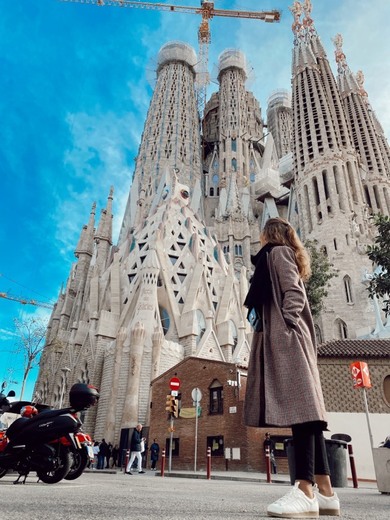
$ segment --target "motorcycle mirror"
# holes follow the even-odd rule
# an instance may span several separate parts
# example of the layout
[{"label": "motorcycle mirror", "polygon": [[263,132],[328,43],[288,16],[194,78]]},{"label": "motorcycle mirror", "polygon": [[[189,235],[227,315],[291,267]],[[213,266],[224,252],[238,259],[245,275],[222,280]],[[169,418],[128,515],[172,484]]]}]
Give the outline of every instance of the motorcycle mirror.
[{"label": "motorcycle mirror", "polygon": [[15,391],[12,390],[8,392],[7,397],[15,397],[16,393],[15,395]]}]

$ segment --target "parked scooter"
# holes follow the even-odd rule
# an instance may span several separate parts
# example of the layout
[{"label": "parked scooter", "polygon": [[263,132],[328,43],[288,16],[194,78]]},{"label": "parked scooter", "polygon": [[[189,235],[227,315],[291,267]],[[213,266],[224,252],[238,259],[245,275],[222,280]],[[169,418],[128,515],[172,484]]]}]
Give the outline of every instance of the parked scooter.
[{"label": "parked scooter", "polygon": [[0,478],[5,475],[8,470],[16,470],[20,475],[14,483],[18,483],[20,478],[24,477],[23,484],[30,471],[36,471],[38,478],[47,484],[56,483],[65,478],[69,475],[69,480],[79,477],[88,463],[90,451],[84,434],[81,430],[82,424],[77,415],[78,412],[96,404],[99,397],[97,389],[90,385],[79,383],[72,386],[69,395],[70,407],[58,410],[44,409],[38,413],[38,409],[31,404],[19,403],[10,403],[4,395],[0,393],[0,410],[12,413],[19,413],[23,416],[14,421],[0,438]]}]

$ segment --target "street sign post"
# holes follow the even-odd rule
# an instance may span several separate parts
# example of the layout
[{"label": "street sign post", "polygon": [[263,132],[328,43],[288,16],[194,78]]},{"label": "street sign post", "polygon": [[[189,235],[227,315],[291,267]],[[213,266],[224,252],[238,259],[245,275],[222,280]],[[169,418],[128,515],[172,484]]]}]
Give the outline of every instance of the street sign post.
[{"label": "street sign post", "polygon": [[194,388],[191,394],[192,398],[195,403],[195,434],[194,463],[194,470],[196,473],[197,469],[197,449],[198,427],[198,411],[199,403],[202,398],[202,393],[200,389],[198,388]]},{"label": "street sign post", "polygon": [[[172,464],[172,447],[173,443],[174,421],[174,415],[175,414],[171,413],[170,420],[170,435],[169,452],[168,471],[171,472]],[[175,377],[172,377],[169,382],[169,386],[171,390],[171,395],[176,397],[178,395],[178,391],[180,387],[181,382],[179,378]]]}]

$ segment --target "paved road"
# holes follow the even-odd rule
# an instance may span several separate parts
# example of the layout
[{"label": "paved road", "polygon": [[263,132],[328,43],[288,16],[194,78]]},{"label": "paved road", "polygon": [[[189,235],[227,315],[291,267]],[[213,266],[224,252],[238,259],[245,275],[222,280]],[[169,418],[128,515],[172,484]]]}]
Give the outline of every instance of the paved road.
[{"label": "paved road", "polygon": [[[25,485],[13,485],[14,476],[7,475],[0,481],[0,520],[127,520],[131,519],[144,520],[231,520],[250,520],[268,518],[265,513],[267,504],[284,494],[288,490],[287,484],[268,484],[263,482],[226,480],[211,480],[187,478],[160,477],[151,472],[141,475],[128,476],[120,473],[113,474],[93,472],[84,474],[76,481],[63,481],[55,485],[38,484],[35,478],[30,477]],[[358,489],[344,488],[337,490],[342,502],[342,513],[341,518],[351,520],[390,520],[390,495],[381,495],[372,484]]]}]

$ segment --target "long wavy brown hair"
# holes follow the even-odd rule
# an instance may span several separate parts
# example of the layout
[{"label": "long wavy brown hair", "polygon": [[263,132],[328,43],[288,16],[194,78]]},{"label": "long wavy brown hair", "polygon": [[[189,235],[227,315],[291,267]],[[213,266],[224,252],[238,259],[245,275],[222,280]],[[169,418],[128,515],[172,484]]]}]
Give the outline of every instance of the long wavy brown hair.
[{"label": "long wavy brown hair", "polygon": [[299,273],[303,281],[307,281],[311,274],[310,257],[294,229],[287,220],[278,217],[276,218],[270,218],[266,223],[261,233],[261,241],[263,244],[267,243],[277,245],[285,245],[290,247],[293,249]]}]

